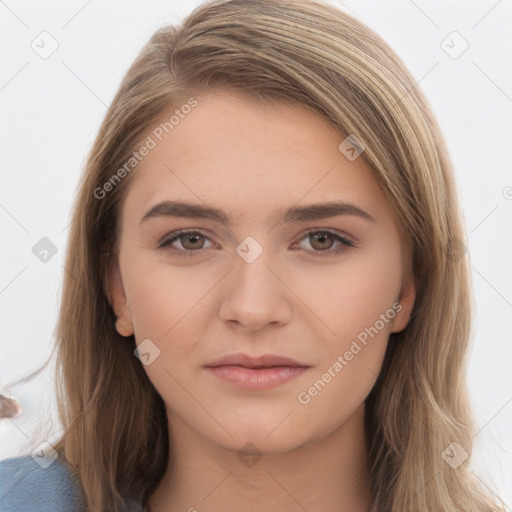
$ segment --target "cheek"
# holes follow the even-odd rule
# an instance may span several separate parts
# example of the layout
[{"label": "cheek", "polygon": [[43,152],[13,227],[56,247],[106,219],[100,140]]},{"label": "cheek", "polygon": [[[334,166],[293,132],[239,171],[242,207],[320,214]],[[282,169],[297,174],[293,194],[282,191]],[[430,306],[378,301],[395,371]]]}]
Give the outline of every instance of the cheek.
[{"label": "cheek", "polygon": [[[308,407],[322,418],[326,425],[343,419],[362,403],[372,388],[382,365],[393,320],[399,307],[396,301],[400,290],[401,274],[400,249],[390,243],[349,258],[335,270],[331,268],[316,272],[314,281],[303,273],[302,282],[302,296],[307,297],[307,305],[318,315],[317,332],[323,333],[320,339],[325,349],[326,357],[313,376],[308,387],[303,389],[303,400],[298,401],[304,405],[308,401]],[[333,404],[340,404],[336,412],[331,411]]]},{"label": "cheek", "polygon": [[159,354],[150,364],[144,366],[145,371],[159,393],[173,403],[187,400],[186,394],[178,383],[190,379],[190,369],[183,363],[189,359],[201,340],[200,321],[201,316],[207,315],[206,307],[207,301],[205,296],[215,281],[214,276],[184,268],[172,268],[169,264],[152,262],[145,265],[139,258],[137,265],[126,265],[125,276],[125,286],[133,321],[137,346],[149,339],[154,354]]},{"label": "cheek", "polygon": [[321,425],[323,435],[346,421],[365,400],[374,385],[382,365],[395,312],[393,305],[398,295],[401,272],[399,261],[391,251],[387,254],[381,253],[376,257],[355,259],[345,266],[341,265],[337,273],[317,276],[316,286],[310,290],[308,305],[318,314],[324,324],[329,325],[329,331],[323,328],[321,332],[327,332],[321,339],[325,349],[326,356],[309,380],[299,392],[296,399],[307,418],[314,418],[315,425]]},{"label": "cheek", "polygon": [[135,263],[127,262],[125,273],[125,288],[129,301],[129,305],[138,337],[158,339],[162,341],[173,336],[173,331],[181,329],[187,324],[187,318],[200,304],[201,299],[211,287],[210,281],[214,278],[207,273],[198,271],[196,267],[184,267],[178,268],[162,261],[152,261],[145,263],[142,257]]},{"label": "cheek", "polygon": [[[399,295],[401,280],[401,266],[400,251],[393,244],[359,253],[354,252],[337,266],[318,266],[313,270],[306,270],[296,275],[297,294],[317,316],[321,321],[318,326],[327,339],[338,340],[342,343],[357,336],[364,329],[374,325],[377,320],[391,308]],[[390,332],[391,322],[385,322],[384,332]],[[394,309],[389,312],[394,318]]]}]

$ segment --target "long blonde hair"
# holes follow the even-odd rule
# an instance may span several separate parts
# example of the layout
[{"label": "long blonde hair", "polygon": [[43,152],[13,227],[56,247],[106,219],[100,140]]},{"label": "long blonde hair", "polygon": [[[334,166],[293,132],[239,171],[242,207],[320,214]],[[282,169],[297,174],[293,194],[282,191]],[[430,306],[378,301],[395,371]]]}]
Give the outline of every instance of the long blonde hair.
[{"label": "long blonde hair", "polygon": [[[107,293],[108,266],[118,249],[119,210],[136,169],[121,179],[103,199],[94,194],[126,163],[165,109],[185,103],[188,98],[213,86],[241,90],[254,99],[298,102],[329,120],[344,135],[352,134],[366,145],[362,155],[390,201],[403,232],[412,245],[417,294],[409,326],[400,333],[391,335],[381,373],[366,402],[365,419],[371,462],[372,512],[494,512],[501,510],[477,484],[469,467],[474,432],[465,379],[466,354],[471,327],[471,297],[468,257],[461,249],[466,239],[450,161],[440,129],[421,90],[394,51],[367,26],[340,10],[316,1],[243,0],[217,0],[198,7],[178,26],[164,26],[153,35],[131,66],[109,108],[90,153],[74,205],[66,257],[62,298],[55,338],[57,353],[56,387],[58,410],[64,433],[54,447],[79,478],[89,512],[116,510],[132,500],[145,504],[165,472],[169,458],[168,427],[164,404],[133,352],[136,340],[127,341],[114,330],[115,318]],[[445,460],[450,450],[469,454],[457,468]]]}]

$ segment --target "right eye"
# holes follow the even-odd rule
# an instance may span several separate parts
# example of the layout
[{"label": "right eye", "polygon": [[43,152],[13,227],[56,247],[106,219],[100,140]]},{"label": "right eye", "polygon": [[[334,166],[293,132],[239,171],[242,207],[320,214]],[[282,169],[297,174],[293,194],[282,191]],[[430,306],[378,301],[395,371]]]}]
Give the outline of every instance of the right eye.
[{"label": "right eye", "polygon": [[[160,240],[158,247],[171,250],[180,256],[192,256],[194,252],[200,252],[200,249],[204,249],[204,240],[210,240],[206,236],[200,232],[191,230],[180,230],[175,232],[174,232],[167,235]],[[172,243],[179,241],[181,247],[172,247]],[[216,247],[216,244],[212,245]]]}]

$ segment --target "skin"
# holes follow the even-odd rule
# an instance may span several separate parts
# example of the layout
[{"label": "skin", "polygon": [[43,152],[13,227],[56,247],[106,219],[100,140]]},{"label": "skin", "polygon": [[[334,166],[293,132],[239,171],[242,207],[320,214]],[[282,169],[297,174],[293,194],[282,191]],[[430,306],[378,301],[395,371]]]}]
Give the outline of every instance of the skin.
[{"label": "skin", "polygon": [[[168,470],[148,502],[150,512],[201,510],[212,512],[251,511],[366,511],[371,501],[368,481],[369,461],[363,427],[364,402],[379,373],[390,333],[406,328],[415,296],[409,253],[402,247],[392,208],[362,157],[350,161],[337,147],[346,137],[321,117],[299,105],[279,103],[261,105],[237,93],[220,90],[195,97],[199,104],[139,164],[122,207],[120,251],[110,274],[110,292],[115,312],[126,328],[125,335],[134,332],[137,345],[149,337],[161,354],[143,369],[165,402],[168,414],[171,452]],[[243,390],[214,376],[202,367],[224,355],[240,351],[253,356],[270,353],[288,356],[310,366],[306,372],[277,388],[264,391]],[[369,212],[375,222],[353,215],[340,215],[319,220],[288,224],[275,221],[277,209],[342,199]],[[402,309],[354,356],[308,404],[299,403],[298,393],[309,389],[350,346],[360,333],[371,326],[398,301]],[[200,218],[155,217],[139,223],[151,206],[165,199],[218,207],[234,216],[232,226]],[[264,250],[256,260],[249,264],[235,250],[248,235],[254,238]],[[167,248],[158,248],[159,239],[179,229],[198,229],[206,238],[180,238]],[[336,232],[356,243],[354,248],[328,237],[321,246],[310,233],[316,229]],[[323,256],[321,250],[341,247],[341,252]],[[187,249],[197,251],[188,258],[177,255]],[[259,459],[242,458],[257,451]],[[168,119],[172,109],[161,118]]]}]

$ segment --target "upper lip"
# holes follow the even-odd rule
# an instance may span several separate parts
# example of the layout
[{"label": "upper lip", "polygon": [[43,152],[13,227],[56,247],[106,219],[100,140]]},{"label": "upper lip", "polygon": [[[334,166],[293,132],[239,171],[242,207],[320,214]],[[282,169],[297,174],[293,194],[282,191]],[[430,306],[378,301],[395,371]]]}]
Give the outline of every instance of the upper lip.
[{"label": "upper lip", "polygon": [[206,365],[206,367],[229,366],[240,366],[248,368],[266,368],[276,366],[303,367],[308,367],[308,366],[288,357],[272,354],[264,354],[256,357],[252,357],[243,353],[236,353],[221,357],[215,361]]}]

